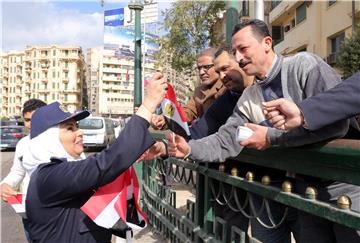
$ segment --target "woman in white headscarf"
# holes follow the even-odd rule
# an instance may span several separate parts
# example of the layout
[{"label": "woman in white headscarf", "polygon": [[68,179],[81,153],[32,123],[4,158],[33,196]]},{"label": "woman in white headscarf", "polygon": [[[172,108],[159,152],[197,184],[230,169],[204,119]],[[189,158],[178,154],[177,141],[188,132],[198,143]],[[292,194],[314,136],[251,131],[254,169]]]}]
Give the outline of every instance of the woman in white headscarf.
[{"label": "woman in white headscarf", "polygon": [[83,132],[77,127],[77,121],[86,117],[90,114],[86,111],[73,114],[62,111],[59,103],[55,102],[39,109],[33,114],[30,145],[23,159],[24,166],[31,176],[26,199],[26,212],[30,222],[30,236],[33,242],[111,242],[111,231],[97,225],[79,209],[93,194],[96,189],[111,182],[115,179],[138,159],[154,142],[148,130],[152,115],[166,93],[166,81],[161,74],[157,73],[147,85],[147,93],[142,104],[118,137],[108,149],[84,159],[83,154]]}]

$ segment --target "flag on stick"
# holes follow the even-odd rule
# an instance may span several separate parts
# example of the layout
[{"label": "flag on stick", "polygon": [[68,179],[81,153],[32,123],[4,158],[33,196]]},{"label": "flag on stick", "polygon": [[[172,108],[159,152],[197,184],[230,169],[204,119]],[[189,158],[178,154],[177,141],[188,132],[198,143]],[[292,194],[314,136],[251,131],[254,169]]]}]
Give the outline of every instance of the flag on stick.
[{"label": "flag on stick", "polygon": [[174,91],[171,85],[168,82],[168,89],[164,99],[161,104],[161,107],[164,115],[168,124],[169,129],[179,134],[184,136],[185,133],[189,137],[190,135],[190,131],[187,122],[186,117],[181,106],[178,104],[176,96]]},{"label": "flag on stick", "polygon": [[133,229],[141,229],[147,226],[147,220],[145,214],[141,209],[138,203],[140,194],[139,185],[134,167],[130,167],[112,182],[99,188],[95,193],[80,209],[98,225],[102,227],[114,230],[125,231],[129,229],[129,227]]}]

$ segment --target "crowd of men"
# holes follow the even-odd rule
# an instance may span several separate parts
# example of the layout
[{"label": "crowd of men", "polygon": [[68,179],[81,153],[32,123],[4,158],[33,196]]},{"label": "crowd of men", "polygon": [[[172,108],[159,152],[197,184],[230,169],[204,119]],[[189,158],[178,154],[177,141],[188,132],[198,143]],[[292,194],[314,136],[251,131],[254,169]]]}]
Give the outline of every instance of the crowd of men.
[{"label": "crowd of men", "polygon": [[[241,152],[244,147],[262,150],[275,146],[295,147],[349,136],[350,126],[352,130],[351,138],[359,138],[359,128],[354,116],[360,113],[360,72],[342,82],[339,74],[319,57],[305,51],[286,58],[273,51],[273,41],[265,22],[258,20],[246,20],[235,26],[232,38],[232,49],[220,48],[208,48],[198,55],[196,59],[197,68],[201,82],[184,108],[190,128],[191,135],[183,137],[178,134],[166,141],[157,142],[148,149],[144,158],[150,158],[169,155],[181,158],[188,158],[200,162],[222,162],[235,157],[241,158]],[[214,204],[215,214],[222,217],[228,222],[229,226],[235,225],[246,233],[251,226],[251,236],[263,242],[291,242],[291,232],[297,242],[360,242],[360,231],[343,226],[293,208],[289,209],[284,222],[279,227],[272,229],[265,228],[256,218],[249,219],[240,213],[234,212],[229,207]],[[345,194],[352,199],[352,210],[360,212],[360,187],[340,182],[328,180],[267,168],[266,164],[259,166],[243,163],[244,171],[253,171],[259,176],[267,174],[271,177],[272,186],[279,187],[284,180],[294,180],[296,192],[302,194],[309,184],[318,188],[318,200],[333,203],[341,195]],[[9,174],[1,183],[1,198],[6,201],[9,196],[16,194],[15,188],[25,176],[25,170],[21,170],[20,153],[21,148],[17,148],[13,167]],[[273,217],[277,222],[284,215],[285,205],[270,200],[269,206]],[[253,130],[253,135],[240,143],[236,138],[236,130],[238,126],[246,126]],[[152,114],[151,125],[157,129],[167,129],[164,116]],[[25,102],[23,115],[30,114],[45,104],[36,101],[38,105],[28,109]],[[260,208],[263,201],[262,197],[252,193],[254,207]],[[264,209],[259,218],[264,222],[270,221]],[[25,218],[24,227],[27,233],[27,223]],[[160,74],[157,79],[164,79]],[[243,196],[247,193],[242,191]]]}]

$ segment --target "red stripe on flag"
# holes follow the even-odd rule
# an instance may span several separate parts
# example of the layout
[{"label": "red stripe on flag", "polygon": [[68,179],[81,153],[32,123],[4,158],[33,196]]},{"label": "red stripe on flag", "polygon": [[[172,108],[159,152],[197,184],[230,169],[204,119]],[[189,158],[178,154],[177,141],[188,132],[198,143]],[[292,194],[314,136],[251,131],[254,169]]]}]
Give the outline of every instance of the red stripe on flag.
[{"label": "red stripe on flag", "polygon": [[174,91],[172,86],[168,82],[168,89],[166,94],[165,97],[166,98],[175,104],[176,108],[177,109],[179,114],[182,121],[185,122],[187,121],[185,113],[184,113],[182,108],[177,101],[176,95]]},{"label": "red stripe on flag", "polygon": [[136,172],[134,168],[132,166],[131,174],[132,180],[133,178],[134,195],[135,199],[135,204],[138,212],[138,214],[139,212],[145,221],[147,225],[148,223],[148,221],[146,215],[142,210],[139,205],[139,198],[138,198],[140,194],[139,188],[139,184],[137,178]]},{"label": "red stripe on flag", "polygon": [[93,220],[94,220],[119,193],[123,188],[124,186],[124,180],[123,175],[121,175],[118,177],[112,182],[106,185],[99,188],[95,193],[81,208],[81,210],[85,213]]},{"label": "red stripe on flag", "polygon": [[127,169],[121,176],[123,176],[123,179],[126,183],[125,187],[122,187],[122,189],[119,195],[119,199],[115,202],[114,207],[115,209],[118,213],[121,219],[125,222],[126,222],[127,217],[127,189],[131,184],[130,170],[131,168]]},{"label": "red stripe on flag", "polygon": [[7,203],[12,205],[15,204],[22,204],[23,195],[21,194],[16,194],[18,195],[8,197],[7,199]]}]

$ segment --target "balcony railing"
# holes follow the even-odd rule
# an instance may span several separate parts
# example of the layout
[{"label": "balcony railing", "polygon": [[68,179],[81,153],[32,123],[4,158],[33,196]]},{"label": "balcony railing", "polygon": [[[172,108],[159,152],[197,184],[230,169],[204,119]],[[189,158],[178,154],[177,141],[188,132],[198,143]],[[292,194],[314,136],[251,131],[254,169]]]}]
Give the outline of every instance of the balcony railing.
[{"label": "balcony railing", "polygon": [[[292,183],[284,180],[281,188],[272,185],[270,177],[266,176],[261,177],[254,171],[243,171],[244,163],[269,167],[285,171],[289,171],[326,180],[334,180],[360,186],[360,140],[336,140],[327,144],[320,144],[299,148],[274,148],[263,151],[258,151],[247,149],[243,150],[235,161],[228,161],[224,163],[200,163],[172,158],[162,160],[144,161],[143,166],[143,192],[144,207],[151,225],[168,239],[175,242],[245,242],[245,233],[235,226],[227,227],[227,222],[220,217],[213,215],[215,204],[225,205],[231,210],[249,217],[256,217],[256,210],[250,207],[250,214],[246,213],[244,201],[251,204],[253,194],[261,195],[264,205],[268,204],[269,199],[285,205],[284,218],[288,208],[294,208],[351,228],[360,229],[360,212],[349,209],[350,205],[346,203],[347,195],[338,197],[338,205],[316,199],[316,188],[310,188],[303,192],[295,191]],[[196,201],[187,200],[185,211],[176,208],[176,191],[164,185],[162,181],[156,178],[162,176],[169,178],[196,191],[195,195]],[[263,227],[275,228],[284,223],[282,220],[274,221],[270,218],[270,223]],[[159,139],[164,136],[160,134],[154,134],[155,138]],[[271,214],[271,208],[264,207],[267,212]],[[239,191],[246,192],[238,195]],[[256,242],[256,239],[249,239]]]}]

